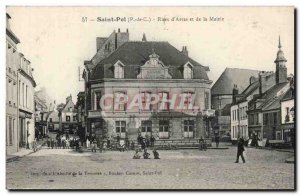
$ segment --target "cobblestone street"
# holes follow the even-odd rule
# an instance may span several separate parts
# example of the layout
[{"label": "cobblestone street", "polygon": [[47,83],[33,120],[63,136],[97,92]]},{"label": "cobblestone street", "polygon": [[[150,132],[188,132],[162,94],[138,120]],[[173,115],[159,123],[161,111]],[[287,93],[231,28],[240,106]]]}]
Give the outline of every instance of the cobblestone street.
[{"label": "cobblestone street", "polygon": [[[7,187],[10,189],[52,189],[56,188],[61,189],[130,189],[134,188],[139,189],[143,188],[150,189],[161,189],[165,188],[170,189],[241,189],[290,189],[294,188],[294,164],[285,163],[286,159],[292,157],[293,153],[251,148],[246,148],[246,164],[241,163],[235,164],[236,147],[229,146],[229,149],[221,150],[211,150],[204,151],[190,150],[160,151],[161,160],[148,159],[150,160],[139,159],[137,160],[132,159],[133,151],[124,152],[108,151],[101,153],[90,153],[92,152],[79,153],[69,150],[58,149],[54,150],[44,149],[13,162],[7,163]],[[150,151],[152,159],[153,158],[152,151]]]}]

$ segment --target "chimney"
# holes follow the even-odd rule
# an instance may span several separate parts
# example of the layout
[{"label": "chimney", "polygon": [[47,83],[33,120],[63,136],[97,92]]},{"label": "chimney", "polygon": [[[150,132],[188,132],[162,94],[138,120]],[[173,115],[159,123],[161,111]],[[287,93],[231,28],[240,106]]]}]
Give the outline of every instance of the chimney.
[{"label": "chimney", "polygon": [[120,28],[118,28],[118,33],[120,33]]},{"label": "chimney", "polygon": [[143,33],[142,41],[145,42],[147,41],[145,33]]},{"label": "chimney", "polygon": [[275,77],[275,76],[274,72],[270,71],[271,72],[267,71],[261,71],[259,74],[259,94],[262,95],[264,93],[276,84]]},{"label": "chimney", "polygon": [[126,33],[129,33],[128,28],[126,29]]},{"label": "chimney", "polygon": [[232,95],[232,103],[235,104],[236,102],[238,93],[238,89],[236,84],[235,83],[233,88]]},{"label": "chimney", "polygon": [[129,41],[129,32],[127,28],[126,32],[121,32],[119,27],[118,31],[119,32],[115,34],[114,39],[114,46],[115,44],[114,50],[118,49],[121,45]]},{"label": "chimney", "polygon": [[256,81],[256,78],[253,76],[251,76],[249,80],[250,82],[249,81],[250,85]]},{"label": "chimney", "polygon": [[188,56],[188,51],[186,46],[183,46],[182,51],[183,54],[187,56]]}]

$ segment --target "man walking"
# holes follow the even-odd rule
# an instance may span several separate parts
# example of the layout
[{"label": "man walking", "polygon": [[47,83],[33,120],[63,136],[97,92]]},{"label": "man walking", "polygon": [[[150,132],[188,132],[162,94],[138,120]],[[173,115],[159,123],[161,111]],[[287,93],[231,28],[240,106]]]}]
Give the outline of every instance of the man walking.
[{"label": "man walking", "polygon": [[219,134],[216,134],[215,139],[216,144],[216,148],[218,148],[219,144],[219,140],[220,140]]},{"label": "man walking", "polygon": [[244,157],[243,154],[243,153],[245,149],[244,148],[244,142],[243,138],[241,138],[238,140],[237,153],[237,157],[235,163],[239,163],[239,157],[240,155],[243,161],[244,164],[246,162]]}]

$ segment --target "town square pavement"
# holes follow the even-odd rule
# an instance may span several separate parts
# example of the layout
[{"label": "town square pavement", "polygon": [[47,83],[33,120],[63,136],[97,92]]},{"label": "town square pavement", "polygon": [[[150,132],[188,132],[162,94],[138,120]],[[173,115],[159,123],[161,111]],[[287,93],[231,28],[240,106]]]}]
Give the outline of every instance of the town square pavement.
[{"label": "town square pavement", "polygon": [[[285,160],[292,157],[294,153],[252,148],[246,148],[245,156],[247,161],[244,165],[241,160],[239,164],[234,163],[236,156],[236,146],[227,146],[229,149],[210,149],[206,151],[192,150],[169,150],[159,151],[161,159],[157,160],[153,159],[132,159],[134,152],[130,151],[121,152],[115,151],[108,151],[101,153],[93,153],[89,152],[79,153],[69,149],[50,149],[44,148],[36,152],[13,161],[6,164],[7,189],[294,189],[294,164],[285,163]],[[150,157],[153,158],[152,151],[149,149]]]}]

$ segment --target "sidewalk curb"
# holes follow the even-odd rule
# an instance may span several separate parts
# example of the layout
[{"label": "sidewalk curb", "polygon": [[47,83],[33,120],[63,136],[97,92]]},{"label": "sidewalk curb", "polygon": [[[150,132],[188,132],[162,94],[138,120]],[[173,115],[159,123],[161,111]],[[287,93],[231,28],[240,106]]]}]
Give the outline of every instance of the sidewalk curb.
[{"label": "sidewalk curb", "polygon": [[[17,160],[25,156],[29,155],[33,153],[35,153],[32,149],[29,153],[22,155],[17,155],[10,157],[12,158],[7,158],[6,161],[6,163],[12,162]],[[42,149],[42,145],[39,145],[38,147],[39,149],[37,151],[41,149]]]}]

